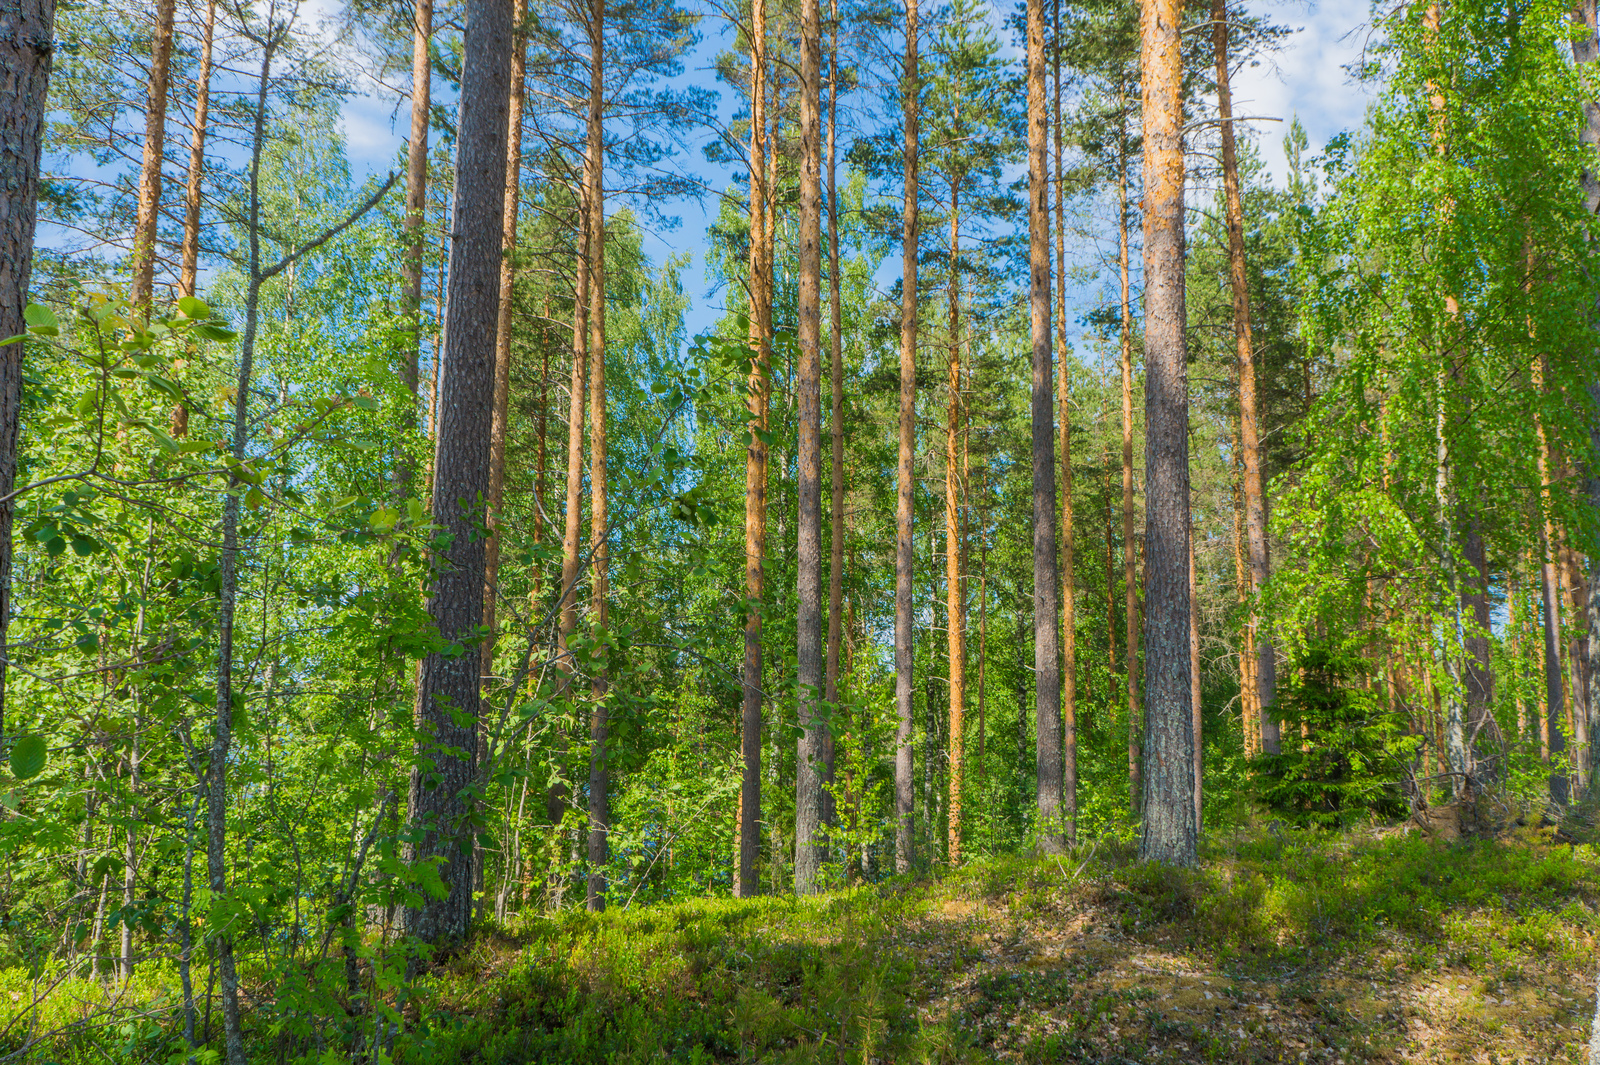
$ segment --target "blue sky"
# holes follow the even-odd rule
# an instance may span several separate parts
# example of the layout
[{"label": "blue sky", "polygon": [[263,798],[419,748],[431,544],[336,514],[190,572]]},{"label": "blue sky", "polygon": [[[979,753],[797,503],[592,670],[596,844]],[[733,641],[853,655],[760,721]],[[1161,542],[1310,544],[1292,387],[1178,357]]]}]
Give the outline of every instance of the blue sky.
[{"label": "blue sky", "polygon": [[[1297,115],[1306,128],[1313,153],[1338,132],[1359,128],[1371,97],[1369,87],[1353,83],[1343,68],[1359,57],[1370,36],[1370,12],[1365,0],[1282,0],[1278,2],[1248,1],[1247,8],[1293,30],[1277,53],[1235,75],[1235,114],[1277,118],[1282,121],[1256,123],[1257,139],[1269,169],[1280,185],[1286,180],[1287,167],[1281,143],[1290,119]],[[401,146],[408,115],[406,102],[397,105],[391,91],[373,85],[369,94],[351,98],[344,110],[344,127],[348,150],[357,176],[390,168]],[[678,212],[683,224],[673,231],[648,235],[646,249],[658,263],[669,254],[689,253],[692,259],[682,278],[692,306],[687,324],[690,335],[708,329],[722,313],[720,294],[708,295],[701,254],[707,222],[716,209],[713,197],[702,206],[685,201]],[[706,38],[687,63],[683,80],[718,87],[710,67],[711,58],[726,45],[725,25],[709,18],[701,25]],[[696,148],[682,163],[720,188],[728,183],[733,173],[707,166]],[[880,272],[880,282],[890,284],[898,277],[898,257],[892,257]],[[734,101],[723,91],[722,118],[731,119]]]}]

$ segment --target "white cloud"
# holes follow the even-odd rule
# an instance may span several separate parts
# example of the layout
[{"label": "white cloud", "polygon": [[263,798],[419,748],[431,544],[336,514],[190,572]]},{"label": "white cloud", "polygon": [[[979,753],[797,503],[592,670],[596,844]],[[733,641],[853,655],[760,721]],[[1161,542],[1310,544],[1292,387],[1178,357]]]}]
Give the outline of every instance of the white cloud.
[{"label": "white cloud", "polygon": [[1307,131],[1311,152],[1316,153],[1338,132],[1359,129],[1372,96],[1371,87],[1351,79],[1345,68],[1360,57],[1372,34],[1370,12],[1364,0],[1293,0],[1277,3],[1249,0],[1246,6],[1252,13],[1293,29],[1279,51],[1236,73],[1232,81],[1235,114],[1276,117],[1282,122],[1256,122],[1253,127],[1265,162],[1280,185],[1286,182],[1288,169],[1282,143],[1291,119],[1297,115]]}]

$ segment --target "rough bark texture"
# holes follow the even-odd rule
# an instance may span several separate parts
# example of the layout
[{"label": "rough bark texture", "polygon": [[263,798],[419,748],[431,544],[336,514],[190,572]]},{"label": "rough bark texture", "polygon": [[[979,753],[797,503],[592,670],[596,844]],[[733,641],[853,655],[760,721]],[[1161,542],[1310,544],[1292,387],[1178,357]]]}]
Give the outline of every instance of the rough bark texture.
[{"label": "rough bark texture", "polygon": [[747,446],[745,500],[745,596],[750,609],[745,619],[743,648],[741,746],[743,770],[738,828],[739,856],[734,885],[735,897],[750,897],[760,892],[756,869],[761,841],[762,624],[761,601],[763,596],[766,525],[767,444],[760,438],[768,424],[770,337],[770,283],[767,273],[764,232],[768,192],[765,181],[766,131],[765,104],[766,66],[765,0],[753,0],[751,55],[750,235],[748,277],[750,307],[749,340],[757,355],[746,386],[750,436]]},{"label": "rough bark texture", "polygon": [[1127,750],[1130,806],[1138,809],[1141,794],[1140,695],[1138,668],[1138,589],[1136,574],[1138,553],[1135,531],[1133,456],[1133,326],[1131,293],[1130,228],[1127,177],[1128,161],[1124,153],[1119,160],[1119,278],[1121,318],[1120,353],[1122,415],[1122,505],[1124,584],[1124,675],[1128,738]]},{"label": "rough bark texture", "polygon": [[[845,524],[844,511],[844,464],[842,330],[842,313],[839,269],[836,140],[838,78],[838,0],[830,0],[830,50],[828,96],[827,169],[831,386],[830,424],[832,449],[831,462],[830,557],[828,619],[824,696],[833,714],[837,709],[839,694]],[[833,788],[835,773],[835,731],[830,727],[823,734],[824,782],[824,823],[831,826],[837,821]]]},{"label": "rough bark texture", "polygon": [[[1588,775],[1591,783],[1600,760],[1595,749],[1595,735],[1600,729],[1600,531],[1587,547],[1589,565],[1584,616],[1581,620],[1587,654],[1583,672],[1587,679],[1587,721],[1589,728]],[[1584,490],[1589,498],[1589,508],[1600,514],[1600,369],[1595,369],[1589,382],[1589,454],[1584,462]],[[1573,61],[1588,65],[1600,58],[1600,27],[1595,0],[1579,0],[1574,7],[1574,15],[1584,31],[1573,40]],[[1584,125],[1578,139],[1591,150],[1600,149],[1600,100],[1587,98],[1584,102]],[[1600,173],[1587,169],[1584,173],[1584,204],[1591,215],[1600,214]],[[1600,1019],[1595,1026],[1595,1048],[1589,1053],[1600,1060]],[[1590,366],[1600,366],[1600,354],[1590,359]],[[1597,233],[1590,229],[1590,241]]]},{"label": "rough bark texture", "polygon": [[1200,833],[1203,823],[1203,799],[1202,688],[1198,620],[1197,591],[1197,572],[1192,514],[1190,518],[1188,570],[1188,583],[1191,606],[1189,622],[1189,646],[1191,677],[1191,712],[1193,743],[1193,799],[1196,833]]},{"label": "rough bark texture", "polygon": [[192,296],[196,294],[202,183],[204,174],[205,149],[209,112],[210,83],[216,7],[215,0],[208,0],[196,78],[196,94],[185,199],[185,214],[180,256],[179,296]]},{"label": "rough bark texture", "polygon": [[964,608],[962,591],[961,478],[960,423],[961,419],[960,300],[959,269],[959,188],[952,182],[949,239],[949,319],[947,359],[947,413],[945,495],[947,649],[948,673],[948,768],[947,845],[948,861],[952,866],[960,864],[962,829],[961,793],[964,764],[965,654]]},{"label": "rough bark texture", "polygon": [[[1540,582],[1543,613],[1544,660],[1546,687],[1545,720],[1546,752],[1550,768],[1549,789],[1551,801],[1563,806],[1569,800],[1569,783],[1567,774],[1563,718],[1565,694],[1561,663],[1560,633],[1561,629],[1559,579],[1556,566],[1557,539],[1546,496],[1551,490],[1551,459],[1548,439],[1542,418],[1535,414],[1535,425],[1538,444],[1538,469],[1541,486],[1540,504],[1542,509]],[[1533,384],[1536,391],[1543,391],[1546,375],[1545,357],[1541,355],[1533,362]]]},{"label": "rough bark texture", "polygon": [[1247,621],[1246,650],[1257,658],[1248,672],[1257,685],[1246,705],[1246,735],[1261,737],[1262,750],[1273,755],[1280,752],[1279,723],[1267,713],[1275,699],[1275,655],[1271,642],[1261,635],[1255,603],[1270,573],[1265,502],[1261,469],[1254,354],[1244,247],[1242,206],[1231,104],[1226,0],[1212,0],[1213,40],[1221,122],[1221,146],[1225,196],[1225,214],[1229,245],[1229,271],[1237,355],[1245,537],[1249,564],[1249,589],[1252,599]]},{"label": "rough bark texture", "polygon": [[481,646],[481,672],[485,681],[491,676],[496,640],[498,576],[500,557],[501,506],[503,502],[511,356],[513,299],[516,275],[515,264],[520,193],[521,137],[525,84],[526,46],[521,27],[526,15],[526,0],[512,0],[514,30],[509,84],[508,133],[494,365],[494,377],[488,477],[487,509],[489,536],[485,546],[485,580],[483,592],[483,622],[489,632]]},{"label": "rough bark texture", "polygon": [[1497,756],[1505,748],[1498,725],[1492,713],[1495,691],[1495,680],[1491,665],[1490,629],[1491,624],[1489,592],[1490,575],[1485,547],[1478,523],[1474,520],[1464,524],[1463,556],[1469,567],[1461,592],[1461,609],[1469,612],[1472,629],[1465,637],[1466,665],[1465,677],[1468,741],[1474,780],[1479,786],[1491,782],[1498,774]]},{"label": "rough bark texture", "polygon": [[1029,184],[1029,297],[1031,348],[1031,434],[1033,542],[1033,597],[1035,640],[1036,796],[1040,844],[1045,853],[1059,853],[1065,846],[1061,736],[1059,573],[1057,569],[1055,455],[1050,279],[1050,235],[1047,164],[1049,111],[1046,104],[1043,0],[1027,0],[1027,84]]},{"label": "rough bark texture", "polygon": [[1076,842],[1077,812],[1077,670],[1075,628],[1075,545],[1071,440],[1071,402],[1065,283],[1066,272],[1065,237],[1064,119],[1062,105],[1060,0],[1055,0],[1053,7],[1053,49],[1055,221],[1058,398],[1059,410],[1061,524],[1062,704],[1063,727],[1062,788],[1062,815],[1067,842]]},{"label": "rough bark texture", "polygon": [[413,395],[418,394],[421,332],[422,265],[425,233],[429,119],[431,81],[430,43],[432,30],[433,0],[413,0],[414,21],[413,32],[412,87],[404,224],[406,250],[402,262],[402,282],[405,313],[412,319],[415,331],[407,357],[402,366],[402,376]]},{"label": "rough bark texture", "polygon": [[1180,0],[1143,0],[1141,61],[1145,158],[1144,268],[1146,303],[1145,355],[1146,495],[1145,556],[1147,596],[1144,628],[1145,720],[1141,859],[1193,866],[1196,857],[1189,637],[1188,537],[1189,527],[1188,409],[1185,347],[1183,102]]},{"label": "rough bark texture", "polygon": [[823,686],[821,611],[821,462],[820,240],[821,218],[820,14],[818,0],[801,0],[799,121],[801,160],[798,232],[798,354],[796,377],[798,435],[797,458],[797,637],[798,725],[801,730],[797,754],[795,890],[800,895],[821,890],[818,878],[825,851],[818,834],[822,824],[822,732],[827,726],[817,707]]},{"label": "rough bark texture", "polygon": [[895,763],[896,872],[903,875],[912,871],[914,854],[913,677],[913,618],[912,611],[915,417],[915,363],[917,332],[918,161],[918,111],[920,94],[918,60],[918,1],[906,0],[906,49],[902,79],[902,101],[904,120],[904,185],[902,242],[903,286],[900,330],[896,535],[895,652],[897,724]]},{"label": "rough bark texture", "polygon": [[[25,330],[23,311],[27,301],[33,254],[43,124],[53,52],[54,0],[34,0],[0,6],[0,338],[21,335]],[[8,650],[5,638],[11,613],[14,499],[25,341],[0,347],[0,748],[4,745]]]},{"label": "rough bark texture", "polygon": [[[587,133],[589,165],[587,199],[591,220],[587,268],[589,272],[590,530],[591,568],[591,632],[604,634],[608,621],[608,550],[605,346],[606,306],[604,248],[605,243],[603,121],[606,0],[593,0],[591,23],[591,79]],[[608,858],[609,800],[607,675],[603,666],[597,664],[592,682],[588,819],[586,907],[591,911],[604,910],[606,882],[604,866]]]},{"label": "rough bark texture", "polygon": [[[453,642],[469,641],[482,620],[487,479],[494,384],[494,339],[498,312],[512,28],[510,4],[473,0],[467,7],[450,253],[431,519],[449,539],[449,547],[437,553],[428,610],[443,639]],[[448,894],[407,912],[407,931],[432,944],[466,936],[471,915],[473,808],[470,792],[476,773],[476,725],[480,701],[479,654],[435,654],[423,659],[418,691],[418,727],[425,735],[411,779],[409,800],[417,859],[437,857]]]},{"label": "rough bark texture", "polygon": [[130,300],[138,315],[148,316],[152,297],[160,202],[163,188],[162,171],[165,148],[165,130],[176,0],[155,0],[145,112],[145,129],[133,240]]}]

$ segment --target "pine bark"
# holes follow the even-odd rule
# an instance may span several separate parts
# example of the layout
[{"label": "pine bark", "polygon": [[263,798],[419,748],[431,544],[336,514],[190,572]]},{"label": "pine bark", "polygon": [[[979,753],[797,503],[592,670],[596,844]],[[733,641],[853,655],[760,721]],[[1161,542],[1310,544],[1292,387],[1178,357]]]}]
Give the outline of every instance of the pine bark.
[{"label": "pine bark", "polygon": [[1122,437],[1122,516],[1124,580],[1124,675],[1128,736],[1127,749],[1130,805],[1137,811],[1141,799],[1141,728],[1138,635],[1138,590],[1136,574],[1138,552],[1135,531],[1133,453],[1133,334],[1129,205],[1125,142],[1119,139],[1119,279],[1121,322],[1120,346]]},{"label": "pine bark", "polygon": [[[27,301],[32,264],[44,119],[53,54],[54,0],[27,0],[0,8],[0,338],[22,335],[27,327],[22,314]],[[6,637],[12,602],[14,493],[26,340],[0,347],[0,744],[4,744],[8,653]]]},{"label": "pine bark", "polygon": [[960,524],[961,478],[960,432],[961,374],[960,349],[961,326],[959,270],[959,193],[957,184],[952,181],[949,226],[949,319],[947,361],[947,414],[945,487],[946,595],[948,683],[948,754],[947,853],[950,866],[960,865],[962,830],[962,785],[964,749],[965,671],[965,641],[961,567],[962,539]]},{"label": "pine bark", "polygon": [[[587,201],[591,219],[587,269],[589,273],[589,329],[591,628],[596,635],[605,636],[608,623],[609,540],[607,485],[607,407],[605,374],[606,312],[603,122],[606,0],[593,0],[591,23],[591,80],[587,130],[589,160]],[[591,688],[590,747],[586,904],[589,911],[604,910],[606,883],[604,868],[609,852],[608,677],[602,658],[596,665]]]},{"label": "pine bark", "polygon": [[1046,71],[1043,0],[1027,0],[1027,77],[1030,265],[1031,411],[1033,546],[1033,597],[1035,641],[1036,799],[1041,848],[1047,853],[1060,853],[1065,847],[1062,763],[1059,580],[1056,539],[1055,441],[1051,321],[1050,238],[1047,153],[1049,112],[1045,95]]},{"label": "pine bark", "polygon": [[402,294],[404,310],[414,329],[407,356],[402,366],[402,375],[409,390],[417,396],[420,385],[421,316],[423,263],[425,233],[431,68],[430,45],[432,32],[433,0],[413,0],[413,42],[410,126],[407,155],[407,180],[403,226],[405,251],[402,261]]},{"label": "pine bark", "polygon": [[820,237],[821,225],[820,0],[801,0],[799,114],[801,161],[798,231],[798,354],[796,377],[798,436],[797,459],[797,636],[798,726],[801,730],[797,751],[795,891],[803,896],[820,890],[819,873],[826,852],[819,834],[822,826],[822,731],[827,727],[818,705],[824,681],[821,617],[821,464]]},{"label": "pine bark", "polygon": [[[450,543],[436,554],[428,611],[444,641],[468,643],[482,621],[485,546],[480,527],[487,516],[479,501],[486,497],[494,382],[494,348],[503,226],[512,35],[511,5],[485,0],[471,0],[464,35],[454,199],[431,517]],[[432,653],[423,660],[418,691],[419,765],[412,772],[409,801],[417,859],[437,857],[448,894],[407,911],[407,931],[429,944],[462,939],[470,926],[472,884],[470,787],[477,773],[477,721],[480,705],[479,655]]]},{"label": "pine bark", "polygon": [[917,270],[919,193],[918,186],[918,110],[920,103],[918,47],[918,0],[906,0],[906,48],[902,78],[904,181],[902,241],[903,283],[900,331],[896,535],[895,653],[897,723],[895,761],[896,873],[910,874],[914,861],[913,670],[913,616],[912,612],[914,537],[915,369],[918,315]]},{"label": "pine bark", "polygon": [[[843,624],[842,607],[845,526],[844,505],[844,463],[842,329],[836,152],[838,75],[838,0],[830,0],[830,47],[828,93],[827,171],[831,385],[830,429],[832,447],[830,529],[831,537],[827,643],[825,670],[825,698],[831,715],[838,713],[841,641]],[[835,776],[835,730],[831,726],[823,734],[824,786],[823,823],[832,827],[836,822],[834,786]]]},{"label": "pine bark", "polygon": [[1213,39],[1221,123],[1221,145],[1225,195],[1225,216],[1229,245],[1229,273],[1237,356],[1245,536],[1249,566],[1250,605],[1247,620],[1246,649],[1256,655],[1250,674],[1256,685],[1245,711],[1256,719],[1246,723],[1247,735],[1260,734],[1262,751],[1271,755],[1281,752],[1280,729],[1268,712],[1275,702],[1275,649],[1261,632],[1257,602],[1270,573],[1269,545],[1260,453],[1255,366],[1243,232],[1242,204],[1229,78],[1227,0],[1212,0]]},{"label": "pine bark", "polygon": [[766,513],[767,445],[761,436],[768,430],[769,376],[771,341],[771,303],[765,239],[766,203],[770,196],[766,181],[766,24],[764,0],[752,0],[751,63],[750,231],[748,277],[750,309],[749,342],[756,355],[749,375],[746,399],[750,431],[746,457],[745,512],[745,595],[749,611],[745,619],[742,683],[741,754],[743,770],[738,828],[739,856],[734,886],[735,897],[751,897],[761,891],[756,869],[761,842],[762,626]]},{"label": "pine bark", "polygon": [[488,479],[488,538],[485,545],[485,580],[483,592],[483,623],[488,632],[481,646],[481,674],[486,682],[491,677],[497,636],[497,605],[505,468],[514,291],[516,278],[516,253],[520,195],[521,139],[525,84],[526,44],[522,28],[527,13],[526,0],[512,0],[513,36],[509,85],[508,134],[501,244]]},{"label": "pine bark", "polygon": [[147,84],[144,137],[133,243],[130,301],[137,316],[148,317],[153,293],[153,280],[163,179],[162,171],[165,149],[165,127],[170,81],[170,69],[176,0],[155,0],[150,66]]},{"label": "pine bark", "polygon": [[1059,410],[1061,525],[1061,603],[1063,755],[1062,816],[1067,843],[1075,842],[1077,822],[1078,746],[1075,566],[1075,537],[1073,507],[1073,475],[1071,445],[1071,400],[1065,283],[1066,272],[1065,237],[1064,117],[1062,104],[1060,0],[1053,0],[1053,85],[1056,283],[1058,396]]},{"label": "pine bark", "polygon": [[1142,0],[1141,51],[1144,139],[1145,412],[1146,588],[1144,644],[1146,718],[1144,738],[1142,860],[1189,866],[1196,862],[1190,658],[1188,643],[1190,600],[1187,575],[1189,519],[1188,411],[1185,337],[1184,248],[1183,71],[1181,43],[1181,0]]},{"label": "pine bark", "polygon": [[196,79],[196,95],[186,188],[184,224],[180,255],[179,296],[193,296],[197,294],[197,279],[202,186],[205,163],[205,148],[209,116],[209,105],[213,42],[215,27],[216,0],[208,0]]}]

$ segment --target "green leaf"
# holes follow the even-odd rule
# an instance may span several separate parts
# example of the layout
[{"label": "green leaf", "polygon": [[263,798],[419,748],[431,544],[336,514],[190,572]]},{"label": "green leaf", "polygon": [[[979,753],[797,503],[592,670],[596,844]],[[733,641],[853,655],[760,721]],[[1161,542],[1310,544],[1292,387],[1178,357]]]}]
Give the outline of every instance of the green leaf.
[{"label": "green leaf", "polygon": [[72,538],[71,545],[74,553],[80,557],[86,557],[93,553],[100,546],[96,540],[90,537],[79,535]]},{"label": "green leaf", "polygon": [[173,382],[156,375],[148,375],[145,379],[148,384],[157,390],[177,399],[181,399],[183,395],[181,388]]},{"label": "green leaf", "polygon": [[196,326],[194,332],[203,338],[215,341],[230,341],[236,338],[236,333],[220,325],[214,323],[206,322]]},{"label": "green leaf", "polygon": [[29,779],[38,775],[45,768],[47,752],[46,742],[42,736],[35,734],[27,734],[18,738],[11,750],[9,762],[13,775],[19,779]]},{"label": "green leaf", "polygon": [[246,494],[244,498],[244,503],[250,510],[255,511],[259,510],[265,503],[266,497],[260,488],[252,487]]},{"label": "green leaf", "polygon": [[39,335],[52,336],[59,336],[59,322],[54,312],[47,307],[42,305],[29,303],[24,310],[24,319],[29,328],[29,332]]},{"label": "green leaf", "polygon": [[375,411],[379,409],[379,402],[375,397],[360,395],[353,398],[353,403],[357,408],[368,411]]},{"label": "green leaf", "polygon": [[198,321],[209,318],[211,314],[210,308],[205,302],[193,296],[183,296],[178,301],[179,310],[187,318]]}]

